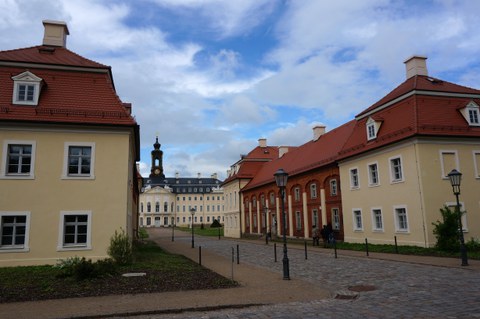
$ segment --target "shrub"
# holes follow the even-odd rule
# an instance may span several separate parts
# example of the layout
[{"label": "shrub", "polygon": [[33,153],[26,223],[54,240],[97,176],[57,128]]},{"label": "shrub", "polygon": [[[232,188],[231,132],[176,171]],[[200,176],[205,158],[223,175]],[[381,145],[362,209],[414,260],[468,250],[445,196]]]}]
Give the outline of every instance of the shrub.
[{"label": "shrub", "polygon": [[213,228],[217,228],[222,227],[222,226],[219,221],[218,219],[214,219],[214,220],[210,227]]},{"label": "shrub", "polygon": [[120,232],[115,231],[114,235],[110,238],[110,245],[108,249],[108,253],[113,259],[117,263],[121,265],[126,265],[132,263],[133,257],[132,244],[130,239],[122,228]]},{"label": "shrub", "polygon": [[437,223],[431,223],[435,226],[433,232],[437,239],[436,247],[440,250],[449,251],[454,251],[459,249],[459,225],[458,220],[459,214],[464,214],[461,212],[457,213],[457,212],[452,211],[449,207],[445,206],[440,210],[442,216],[443,222],[437,221]]},{"label": "shrub", "polygon": [[59,277],[70,277],[74,275],[74,269],[77,264],[80,263],[81,259],[77,256],[73,257],[70,257],[66,259],[63,259],[59,260],[55,266],[56,269],[57,267],[60,271]]},{"label": "shrub", "polygon": [[480,253],[480,239],[470,238],[471,239],[467,242],[466,243],[467,250],[470,252],[479,251]]},{"label": "shrub", "polygon": [[90,260],[88,260],[84,257],[80,258],[76,256],[65,259],[60,260],[55,267],[61,270],[59,277],[72,277],[76,280],[79,281],[98,277],[102,277],[106,275],[112,275],[117,272],[114,261],[110,259],[99,260],[95,263]]}]

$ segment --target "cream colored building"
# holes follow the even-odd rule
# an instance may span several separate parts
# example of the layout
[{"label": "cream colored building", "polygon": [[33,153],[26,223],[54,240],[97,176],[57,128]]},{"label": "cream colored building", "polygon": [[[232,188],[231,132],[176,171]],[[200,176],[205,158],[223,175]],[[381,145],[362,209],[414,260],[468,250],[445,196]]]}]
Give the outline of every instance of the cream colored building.
[{"label": "cream colored building", "polygon": [[363,242],[392,244],[397,240],[398,244],[431,247],[436,243],[432,224],[441,219],[440,209],[445,205],[455,207],[456,201],[447,175],[453,168],[463,173],[460,198],[462,208],[468,212],[463,217],[463,225],[466,240],[480,237],[480,126],[479,117],[480,91],[453,84],[428,76],[425,57],[414,57],[406,61],[407,71],[407,80],[377,103],[356,116],[356,128],[341,152],[340,171],[345,237],[345,242]]},{"label": "cream colored building", "polygon": [[160,149],[161,145],[157,141],[153,144],[151,173],[149,177],[144,179],[144,186],[140,195],[139,206],[139,223],[140,227],[170,227],[175,224],[176,226],[189,227],[192,223],[192,210],[194,210],[193,221],[195,225],[203,225],[207,226],[213,223],[214,220],[218,220],[222,225],[225,221],[224,208],[224,191],[216,174],[212,174],[211,178],[204,178],[199,174],[195,177],[180,177],[179,173],[175,173],[175,177],[165,177],[163,173],[163,153]]},{"label": "cream colored building", "polygon": [[231,166],[227,173],[227,178],[222,185],[225,195],[225,218],[224,233],[226,237],[240,238],[242,233],[245,233],[245,229],[246,221],[242,212],[244,208],[242,204],[244,202],[241,191],[254,177],[255,175],[266,162],[278,157],[278,147],[267,146],[267,140],[263,138],[258,140],[259,145],[246,155],[241,155],[241,159]]},{"label": "cream colored building", "polygon": [[[133,237],[137,227],[136,207],[138,198],[135,161],[139,159],[139,128],[130,113],[132,105],[121,103],[115,94],[110,67],[86,59],[66,49],[65,45],[68,29],[64,22],[44,21],[45,35],[43,45],[29,48],[0,52],[0,106],[0,266],[54,264],[60,259],[77,256],[95,260],[108,257],[107,250],[114,232],[123,229]],[[85,94],[88,90],[96,94]]]}]

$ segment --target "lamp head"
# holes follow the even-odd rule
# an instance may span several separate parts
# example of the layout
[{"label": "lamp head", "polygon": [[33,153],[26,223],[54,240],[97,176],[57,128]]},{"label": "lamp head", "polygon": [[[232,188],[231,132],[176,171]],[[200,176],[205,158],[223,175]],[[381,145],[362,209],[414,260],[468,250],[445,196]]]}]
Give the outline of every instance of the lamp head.
[{"label": "lamp head", "polygon": [[287,185],[288,177],[288,173],[287,173],[281,168],[275,172],[274,175],[276,183],[277,186],[281,188],[285,187]]},{"label": "lamp head", "polygon": [[451,185],[453,189],[454,194],[458,194],[460,193],[460,189],[461,179],[462,173],[461,173],[455,169],[453,169],[447,176],[449,177]]}]

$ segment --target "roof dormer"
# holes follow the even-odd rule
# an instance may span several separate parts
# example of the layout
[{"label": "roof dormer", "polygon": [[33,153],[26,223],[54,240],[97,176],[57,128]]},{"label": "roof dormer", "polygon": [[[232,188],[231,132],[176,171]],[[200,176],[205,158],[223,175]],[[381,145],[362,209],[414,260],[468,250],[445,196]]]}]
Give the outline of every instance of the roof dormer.
[{"label": "roof dormer", "polygon": [[479,107],[474,101],[470,101],[466,106],[460,109],[460,111],[463,116],[467,122],[470,126],[480,126],[480,116]]},{"label": "roof dormer", "polygon": [[366,123],[367,140],[369,141],[375,139],[376,139],[378,132],[382,123],[382,120],[378,119],[375,119],[371,117],[369,117]]},{"label": "roof dormer", "polygon": [[23,105],[31,105],[35,106],[39,104],[38,103],[40,92],[42,86],[43,80],[32,73],[28,71],[26,71],[18,75],[11,77],[14,82],[14,87],[12,99],[12,104]]}]

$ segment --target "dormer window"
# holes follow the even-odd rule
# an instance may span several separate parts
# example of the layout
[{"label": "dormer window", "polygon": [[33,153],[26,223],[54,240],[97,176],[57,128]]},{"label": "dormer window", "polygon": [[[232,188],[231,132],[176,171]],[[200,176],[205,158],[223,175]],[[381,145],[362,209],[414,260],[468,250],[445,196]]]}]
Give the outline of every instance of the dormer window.
[{"label": "dormer window", "polygon": [[377,136],[377,134],[381,124],[381,121],[377,121],[370,117],[369,118],[366,123],[367,136],[367,140],[370,140],[368,141],[375,139]]},{"label": "dormer window", "polygon": [[14,89],[12,101],[13,104],[22,105],[38,105],[38,101],[42,82],[42,79],[30,72],[27,71],[11,78],[14,80]]},{"label": "dormer window", "polygon": [[466,106],[461,109],[460,110],[466,121],[467,121],[470,126],[480,126],[480,116],[479,107],[475,102],[471,101],[466,105]]}]

